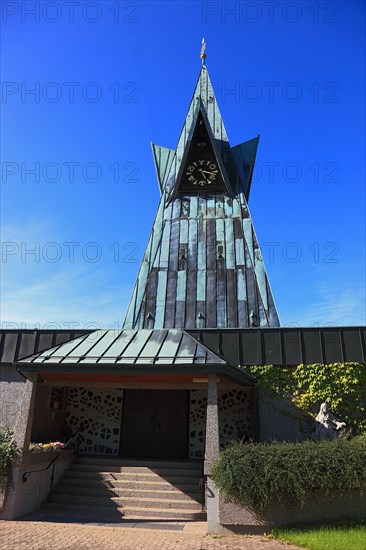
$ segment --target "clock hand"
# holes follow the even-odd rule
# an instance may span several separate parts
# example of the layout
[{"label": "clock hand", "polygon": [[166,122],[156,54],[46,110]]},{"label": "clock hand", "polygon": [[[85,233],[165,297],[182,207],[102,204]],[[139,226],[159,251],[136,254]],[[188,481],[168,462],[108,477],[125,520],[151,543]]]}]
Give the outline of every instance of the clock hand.
[{"label": "clock hand", "polygon": [[198,169],[198,171],[202,173],[203,177],[207,180],[207,178],[204,173],[206,171],[201,170],[203,169]]},{"label": "clock hand", "polygon": [[212,175],[216,175],[216,174],[215,172],[205,171],[207,170],[198,169],[198,172],[199,170],[202,174],[205,173]]}]

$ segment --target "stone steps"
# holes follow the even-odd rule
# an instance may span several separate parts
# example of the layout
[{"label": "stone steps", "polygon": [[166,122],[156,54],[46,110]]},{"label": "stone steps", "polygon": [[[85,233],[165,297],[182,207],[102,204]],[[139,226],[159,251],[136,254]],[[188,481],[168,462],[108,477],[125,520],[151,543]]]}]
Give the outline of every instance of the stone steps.
[{"label": "stone steps", "polygon": [[140,508],[125,507],[126,517],[130,519],[139,518],[143,517],[145,519],[156,519],[154,518],[167,519],[197,521],[202,521],[206,520],[206,513],[202,512],[187,512],[183,510],[172,509],[168,510],[162,509],[151,509],[145,511]]},{"label": "stone steps", "polygon": [[170,468],[166,467],[162,468],[152,468],[145,466],[127,466],[119,465],[97,464],[81,464],[77,463],[69,465],[69,470],[79,472],[98,472],[109,473],[134,474],[157,475],[164,477],[164,476],[177,477],[187,477],[191,478],[200,477],[201,473],[200,469],[196,469],[176,468],[178,467]]},{"label": "stone steps", "polygon": [[183,476],[169,475],[160,476],[154,472],[149,473],[127,472],[122,473],[118,472],[94,471],[77,471],[70,469],[66,473],[67,478],[96,480],[95,479],[111,481],[143,481],[152,482],[158,478],[159,476],[160,480],[174,485],[179,484],[198,484],[200,479],[200,475],[197,475],[193,478],[188,475]]},{"label": "stone steps", "polygon": [[170,460],[164,460],[128,459],[115,458],[93,457],[85,457],[79,456],[77,459],[77,464],[94,465],[103,465],[135,467],[146,467],[150,469],[159,468],[171,468],[176,466],[179,468],[183,468],[186,470],[192,469],[193,470],[201,470],[201,461],[183,460],[178,461]]},{"label": "stone steps", "polygon": [[185,500],[181,499],[176,499],[172,500],[167,498],[156,498],[151,496],[142,498],[135,497],[98,496],[67,494],[63,494],[55,491],[52,496],[52,503],[69,503],[72,496],[72,504],[91,504],[95,506],[99,506],[117,508],[123,509],[127,507],[152,508],[168,509],[172,508],[199,511],[201,510],[201,505],[197,502],[190,499]]},{"label": "stone steps", "polygon": [[54,512],[71,512],[74,519],[101,522],[109,522],[119,521],[122,519],[134,520],[133,519],[156,520],[173,520],[202,521],[206,520],[206,513],[200,512],[187,511],[179,509],[168,509],[154,508],[146,509],[138,507],[111,508],[91,505],[70,504],[49,502],[44,504],[41,508]]},{"label": "stone steps", "polygon": [[199,483],[196,482],[191,484],[175,484],[163,481],[129,480],[131,479],[118,480],[114,479],[110,481],[108,476],[97,479],[81,478],[66,477],[66,475],[59,481],[59,487],[83,487],[99,489],[112,487],[116,490],[126,489],[127,490],[143,490],[170,491],[186,493],[196,493],[199,489]]},{"label": "stone steps", "polygon": [[200,493],[190,493],[188,494],[178,490],[164,490],[160,491],[155,489],[133,489],[124,487],[120,488],[115,487],[111,488],[104,486],[97,487],[75,486],[70,486],[61,484],[55,488],[53,495],[66,495],[76,497],[80,496],[95,497],[104,497],[111,498],[115,497],[126,498],[131,497],[140,498],[148,498],[152,497],[156,498],[176,500],[189,500],[193,499],[199,501],[201,496]]},{"label": "stone steps", "polygon": [[122,519],[148,519],[187,520],[196,521],[205,519],[206,515],[202,511],[200,482],[202,465],[198,462],[157,460],[150,462],[143,460],[124,460],[112,458],[90,457],[79,457],[76,463],[70,465],[53,491],[50,502],[44,504],[43,508],[53,513],[72,513],[73,517],[87,517],[89,521],[118,521]]}]

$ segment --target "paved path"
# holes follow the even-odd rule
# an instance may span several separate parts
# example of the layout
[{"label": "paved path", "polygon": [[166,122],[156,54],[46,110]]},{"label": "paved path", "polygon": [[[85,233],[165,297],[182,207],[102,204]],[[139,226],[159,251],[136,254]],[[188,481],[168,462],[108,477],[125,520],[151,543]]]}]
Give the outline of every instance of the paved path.
[{"label": "paved path", "polygon": [[282,544],[276,541],[260,536],[228,535],[216,537],[205,534],[206,522],[199,523],[185,524],[182,530],[171,530],[147,528],[130,528],[111,526],[101,526],[82,524],[74,524],[28,521],[0,521],[0,546],[2,550],[116,550],[120,549],[127,550],[296,550],[295,546]]}]

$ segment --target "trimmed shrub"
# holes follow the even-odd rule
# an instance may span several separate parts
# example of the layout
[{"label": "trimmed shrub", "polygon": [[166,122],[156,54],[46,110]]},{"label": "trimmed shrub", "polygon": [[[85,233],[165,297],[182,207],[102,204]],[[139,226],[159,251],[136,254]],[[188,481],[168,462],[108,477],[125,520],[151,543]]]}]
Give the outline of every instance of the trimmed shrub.
[{"label": "trimmed shrub", "polygon": [[318,492],[330,498],[335,495],[357,489],[362,495],[366,495],[366,437],[360,436],[350,440],[322,441],[308,441],[301,443],[274,442],[269,444],[233,442],[223,451],[214,465],[212,474],[214,481],[226,500],[245,506],[258,513],[262,513],[269,504],[278,501],[288,504],[304,505],[308,496]]}]

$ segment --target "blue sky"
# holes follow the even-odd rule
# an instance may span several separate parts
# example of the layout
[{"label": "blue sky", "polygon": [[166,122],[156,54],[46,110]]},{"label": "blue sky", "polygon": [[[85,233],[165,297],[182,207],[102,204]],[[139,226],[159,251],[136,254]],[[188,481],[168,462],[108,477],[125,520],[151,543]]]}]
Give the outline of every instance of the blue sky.
[{"label": "blue sky", "polygon": [[122,322],[160,198],[149,141],[175,148],[200,69],[200,46],[203,35],[207,43],[207,66],[232,146],[261,134],[252,191],[249,204],[282,324],[304,326],[365,324],[365,3],[360,1],[318,2],[182,2],[136,1],[22,2],[2,1],[2,75],[1,282],[1,327],[120,327]]}]

